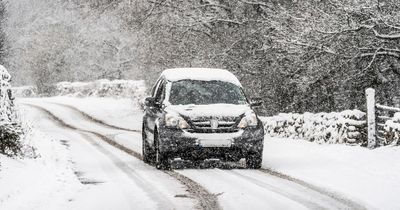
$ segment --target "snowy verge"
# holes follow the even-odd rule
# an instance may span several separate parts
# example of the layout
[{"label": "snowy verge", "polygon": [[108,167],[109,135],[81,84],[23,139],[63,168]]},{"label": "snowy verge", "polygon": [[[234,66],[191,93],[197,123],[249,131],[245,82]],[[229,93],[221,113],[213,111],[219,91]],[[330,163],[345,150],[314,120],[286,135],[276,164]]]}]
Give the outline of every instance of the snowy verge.
[{"label": "snowy verge", "polygon": [[347,110],[342,112],[320,113],[306,113],[302,114],[292,113],[282,113],[276,116],[268,117],[262,117],[262,119],[266,132],[269,136],[276,137],[298,139],[302,139],[314,142],[323,143],[335,143],[358,144],[366,144],[366,126],[365,113],[358,110]]},{"label": "snowy verge", "polygon": [[67,148],[60,144],[60,142],[53,140],[49,137],[38,131],[33,131],[32,135],[28,138],[26,138],[24,143],[36,148],[35,153],[35,157],[20,159],[13,159],[0,154],[0,184],[1,188],[0,193],[0,209],[17,209],[22,210],[27,209],[59,209],[67,203],[75,191],[79,190],[82,186],[73,171],[71,162],[67,153]]},{"label": "snowy verge", "polygon": [[263,163],[263,168],[269,168],[290,176],[339,193],[346,196],[348,198],[365,205],[370,209],[400,209],[400,203],[396,200],[400,192],[400,163],[397,161],[400,157],[400,147],[383,147],[372,150],[361,147],[351,147],[344,145],[332,144],[330,145],[326,144],[322,145],[311,142],[290,139],[270,138],[266,137],[264,148]]}]

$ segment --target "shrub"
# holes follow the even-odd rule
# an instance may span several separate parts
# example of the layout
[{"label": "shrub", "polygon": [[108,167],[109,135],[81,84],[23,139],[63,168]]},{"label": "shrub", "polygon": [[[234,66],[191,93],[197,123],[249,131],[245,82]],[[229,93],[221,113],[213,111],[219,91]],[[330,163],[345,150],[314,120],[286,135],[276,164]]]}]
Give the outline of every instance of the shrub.
[{"label": "shrub", "polygon": [[302,114],[292,113],[282,113],[276,116],[269,117],[265,117],[262,119],[265,127],[266,133],[271,136],[285,138],[302,139],[322,143],[336,143],[355,144],[366,145],[366,126],[365,113],[357,110],[347,110],[342,112],[322,113],[306,113]]},{"label": "shrub", "polygon": [[0,123],[0,153],[9,156],[14,156],[20,154],[21,152],[22,145],[20,141],[20,136],[23,134],[21,126],[15,123],[6,123],[2,122],[4,123]]}]

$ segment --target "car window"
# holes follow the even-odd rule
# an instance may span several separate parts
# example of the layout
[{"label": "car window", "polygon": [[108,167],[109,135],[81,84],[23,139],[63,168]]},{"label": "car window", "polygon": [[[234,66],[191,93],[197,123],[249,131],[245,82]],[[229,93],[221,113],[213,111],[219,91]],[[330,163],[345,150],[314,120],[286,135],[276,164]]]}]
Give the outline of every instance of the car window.
[{"label": "car window", "polygon": [[182,80],[172,83],[171,89],[170,93],[169,102],[174,105],[178,105],[195,104],[199,105],[204,104],[216,104],[220,103],[229,104],[246,104],[247,102],[246,98],[241,88],[234,84],[228,82],[220,81],[209,81],[187,80]]},{"label": "car window", "polygon": [[156,90],[158,89],[160,82],[161,84],[162,79],[158,79],[152,89],[151,94],[152,97],[156,97]]},{"label": "car window", "polygon": [[156,93],[155,98],[156,102],[161,103],[162,103],[163,99],[164,101],[165,95],[165,90],[166,82],[162,80],[161,82],[160,80],[160,83]]}]

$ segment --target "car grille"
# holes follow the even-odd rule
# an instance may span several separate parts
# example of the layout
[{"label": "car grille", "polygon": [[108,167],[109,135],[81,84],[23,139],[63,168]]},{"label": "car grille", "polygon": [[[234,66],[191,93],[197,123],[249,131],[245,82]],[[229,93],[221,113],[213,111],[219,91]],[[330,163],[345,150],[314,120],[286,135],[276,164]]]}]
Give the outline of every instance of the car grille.
[{"label": "car grille", "polygon": [[[192,128],[187,131],[194,133],[228,133],[237,132],[238,130],[237,126],[238,122],[238,119],[236,118],[212,119],[214,118],[200,118],[198,119],[194,119],[190,121],[191,127]],[[213,127],[212,123],[213,121],[217,123],[217,127]]]}]

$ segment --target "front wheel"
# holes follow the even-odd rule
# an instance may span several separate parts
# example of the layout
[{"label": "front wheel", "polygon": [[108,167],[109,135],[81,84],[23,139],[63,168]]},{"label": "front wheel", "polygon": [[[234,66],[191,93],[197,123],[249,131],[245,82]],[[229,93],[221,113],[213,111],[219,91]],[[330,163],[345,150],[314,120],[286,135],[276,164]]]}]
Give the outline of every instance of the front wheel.
[{"label": "front wheel", "polygon": [[169,170],[171,166],[170,167],[169,158],[167,154],[160,151],[159,146],[160,148],[158,137],[157,130],[155,130],[154,135],[154,141],[156,145],[155,146],[155,165],[157,169],[165,170]]},{"label": "front wheel", "polygon": [[154,153],[151,151],[153,151],[150,147],[148,140],[147,142],[147,137],[145,127],[143,123],[142,130],[142,154],[143,162],[148,163],[152,163],[150,162],[154,161]]},{"label": "front wheel", "polygon": [[262,155],[259,153],[251,153],[253,154],[249,154],[247,158],[246,156],[246,167],[252,169],[260,169],[262,165]]},{"label": "front wheel", "polygon": [[147,163],[151,163],[153,159],[153,155],[154,156],[147,140],[147,139],[144,129],[142,132],[142,157],[144,162]]}]

